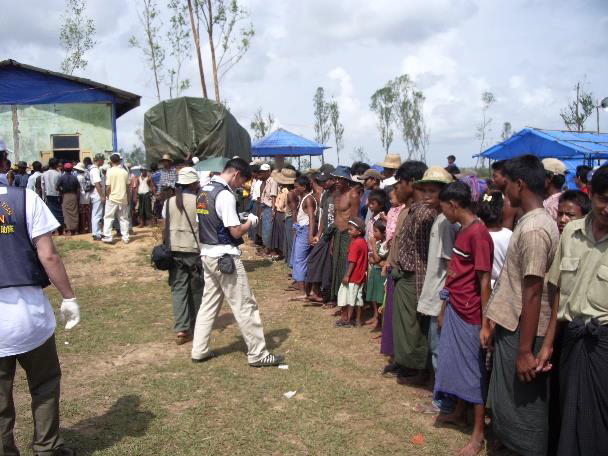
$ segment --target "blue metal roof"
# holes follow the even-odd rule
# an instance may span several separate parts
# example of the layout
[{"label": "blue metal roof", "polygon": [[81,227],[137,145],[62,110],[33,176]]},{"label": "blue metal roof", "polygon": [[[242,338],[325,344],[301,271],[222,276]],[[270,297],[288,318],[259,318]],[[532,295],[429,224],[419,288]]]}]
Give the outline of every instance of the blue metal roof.
[{"label": "blue metal roof", "polygon": [[540,129],[534,128],[525,128],[506,140],[491,147],[480,154],[482,157],[497,160],[507,159],[526,154],[532,154],[541,158],[578,159],[590,160],[601,159],[608,159],[608,133],[578,132]]},{"label": "blue metal roof", "polygon": [[65,103],[91,103],[100,102],[111,103],[116,106],[116,118],[140,105],[140,96],[86,79],[47,70],[19,63],[13,60],[5,60],[0,62],[0,105],[27,105]]},{"label": "blue metal roof", "polygon": [[259,157],[272,156],[276,156],[280,155],[285,156],[322,155],[323,151],[329,147],[315,142],[302,137],[283,129],[279,129],[259,140],[254,141],[251,148],[252,156]]}]

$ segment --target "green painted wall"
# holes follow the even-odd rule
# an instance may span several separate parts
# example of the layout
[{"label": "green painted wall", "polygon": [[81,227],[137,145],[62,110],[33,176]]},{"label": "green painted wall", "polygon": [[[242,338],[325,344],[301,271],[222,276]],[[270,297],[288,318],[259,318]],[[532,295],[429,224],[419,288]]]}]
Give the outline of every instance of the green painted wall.
[{"label": "green painted wall", "polygon": [[[20,135],[20,148],[19,159],[30,163],[35,160],[40,160],[40,151],[51,151],[51,134],[80,134],[80,150],[91,150],[93,154],[113,149],[112,114],[111,104],[99,103],[67,103],[65,104],[31,105],[17,105],[17,111]],[[14,150],[12,111],[10,105],[0,105],[0,137],[4,138],[9,149]]]}]

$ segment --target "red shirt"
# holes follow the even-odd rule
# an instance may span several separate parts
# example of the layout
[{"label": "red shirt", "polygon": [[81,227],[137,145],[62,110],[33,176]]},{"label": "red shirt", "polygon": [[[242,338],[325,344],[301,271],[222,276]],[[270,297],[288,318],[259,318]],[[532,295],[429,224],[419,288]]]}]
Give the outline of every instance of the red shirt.
[{"label": "red shirt", "polygon": [[483,223],[476,221],[464,229],[458,232],[455,239],[452,255],[448,268],[445,286],[449,291],[451,305],[462,319],[471,324],[481,324],[481,293],[480,286],[476,271],[491,272],[493,264],[493,241],[487,229]]},{"label": "red shirt", "polygon": [[368,253],[367,244],[362,236],[351,241],[348,252],[348,262],[356,264],[349,279],[349,283],[361,284],[365,282],[368,265]]}]

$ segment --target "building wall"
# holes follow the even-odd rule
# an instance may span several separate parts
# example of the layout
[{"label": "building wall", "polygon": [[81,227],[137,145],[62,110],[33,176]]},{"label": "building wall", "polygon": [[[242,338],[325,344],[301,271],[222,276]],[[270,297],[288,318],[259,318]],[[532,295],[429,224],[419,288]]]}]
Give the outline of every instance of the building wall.
[{"label": "building wall", "polygon": [[[63,103],[61,104],[35,105],[17,105],[17,111],[20,135],[20,148],[19,159],[30,163],[35,160],[41,160],[41,152],[52,150],[51,134],[80,134],[80,150],[90,150],[93,154],[113,149],[112,110],[112,105],[105,103]],[[4,138],[10,150],[14,150],[12,109],[10,105],[0,105],[0,137]]]}]

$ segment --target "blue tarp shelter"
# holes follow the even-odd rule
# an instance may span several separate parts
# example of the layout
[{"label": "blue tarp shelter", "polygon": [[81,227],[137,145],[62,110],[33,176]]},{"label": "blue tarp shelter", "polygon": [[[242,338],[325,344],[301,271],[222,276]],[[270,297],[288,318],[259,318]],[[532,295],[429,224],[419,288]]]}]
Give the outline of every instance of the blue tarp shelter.
[{"label": "blue tarp shelter", "polygon": [[324,150],[330,147],[315,142],[302,137],[283,129],[279,129],[264,137],[255,141],[252,145],[251,151],[253,157],[260,157],[283,156],[290,157],[310,155],[322,155]]},{"label": "blue tarp shelter", "polygon": [[598,165],[600,161],[608,159],[608,134],[604,133],[578,132],[539,129],[535,128],[524,128],[506,140],[491,147],[478,155],[493,160],[503,160],[526,154],[532,154],[540,158],[558,158],[564,162],[568,168],[569,172],[567,181],[570,188],[574,188],[574,179],[576,167],[583,164],[594,166]]}]

